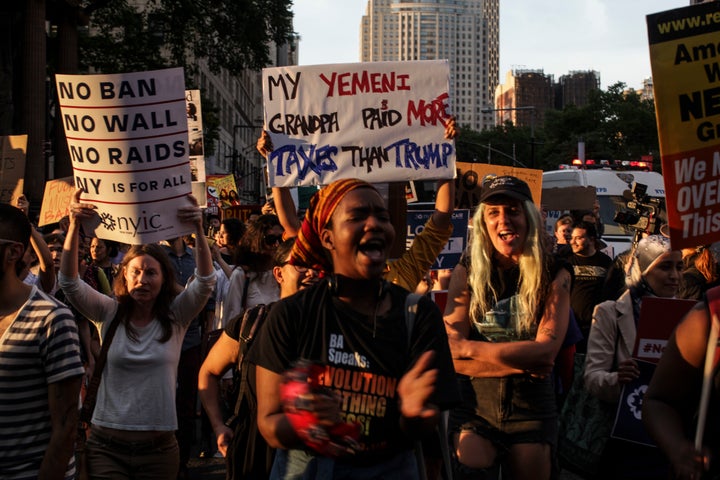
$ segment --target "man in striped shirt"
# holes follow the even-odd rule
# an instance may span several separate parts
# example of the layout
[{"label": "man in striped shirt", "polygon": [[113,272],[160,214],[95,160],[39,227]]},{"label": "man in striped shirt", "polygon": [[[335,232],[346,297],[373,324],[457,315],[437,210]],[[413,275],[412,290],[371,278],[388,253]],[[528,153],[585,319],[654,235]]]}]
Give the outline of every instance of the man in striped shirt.
[{"label": "man in striped shirt", "polygon": [[24,284],[17,275],[22,268],[22,258],[29,242],[31,227],[27,218],[19,209],[6,204],[0,204],[0,479],[73,479],[75,475],[74,446],[78,420],[78,402],[81,380],[84,372],[80,356],[78,333],[74,318],[66,306],[42,292],[37,287]]}]

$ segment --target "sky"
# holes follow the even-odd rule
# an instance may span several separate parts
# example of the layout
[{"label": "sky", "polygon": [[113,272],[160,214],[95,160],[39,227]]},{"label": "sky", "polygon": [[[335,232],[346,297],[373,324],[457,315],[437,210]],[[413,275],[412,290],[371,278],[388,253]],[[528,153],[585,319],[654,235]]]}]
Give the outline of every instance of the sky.
[{"label": "sky", "polygon": [[[512,69],[524,69],[541,70],[558,78],[572,70],[595,70],[600,72],[601,89],[620,81],[633,88],[641,88],[644,79],[651,76],[645,15],[652,13],[688,6],[690,0],[500,0],[500,82],[504,83],[507,72]],[[294,0],[294,29],[300,36],[299,65],[358,62],[359,56],[360,22],[368,0]]]}]

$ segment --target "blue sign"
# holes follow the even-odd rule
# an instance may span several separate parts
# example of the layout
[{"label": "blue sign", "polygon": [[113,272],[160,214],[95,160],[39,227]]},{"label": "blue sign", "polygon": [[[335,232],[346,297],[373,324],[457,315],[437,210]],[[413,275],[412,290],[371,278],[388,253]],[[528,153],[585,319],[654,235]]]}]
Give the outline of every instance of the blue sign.
[{"label": "blue sign", "polygon": [[[452,216],[453,232],[449,240],[431,268],[432,270],[445,269],[452,269],[458,262],[462,253],[465,249],[467,245],[467,236],[468,228],[469,210],[466,209],[462,210],[455,210]],[[433,211],[425,210],[420,211],[407,211],[407,220],[406,248],[409,249],[417,235],[424,230],[425,224],[432,215]]]},{"label": "blue sign", "polygon": [[647,362],[642,360],[635,359],[640,370],[640,376],[625,385],[622,390],[616,418],[611,435],[612,437],[650,446],[656,446],[646,431],[642,422],[642,407],[644,396],[656,367],[654,363]]}]

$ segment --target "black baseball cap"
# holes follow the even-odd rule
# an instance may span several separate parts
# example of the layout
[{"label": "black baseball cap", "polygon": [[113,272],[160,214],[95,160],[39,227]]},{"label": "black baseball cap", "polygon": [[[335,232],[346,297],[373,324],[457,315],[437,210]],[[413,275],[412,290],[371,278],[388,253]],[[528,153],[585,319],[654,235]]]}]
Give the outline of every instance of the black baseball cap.
[{"label": "black baseball cap", "polygon": [[480,202],[484,203],[492,197],[503,195],[518,200],[523,201],[527,200],[532,202],[532,195],[528,184],[516,177],[510,176],[498,176],[493,178],[489,178],[484,181],[481,189]]}]

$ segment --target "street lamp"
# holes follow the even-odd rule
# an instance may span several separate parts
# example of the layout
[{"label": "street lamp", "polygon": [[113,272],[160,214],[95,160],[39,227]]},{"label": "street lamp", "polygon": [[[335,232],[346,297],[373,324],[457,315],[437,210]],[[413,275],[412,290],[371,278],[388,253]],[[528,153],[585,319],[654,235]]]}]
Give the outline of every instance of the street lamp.
[{"label": "street lamp", "polygon": [[531,127],[530,140],[531,151],[530,160],[530,167],[534,169],[535,163],[535,146],[534,127],[536,112],[536,106],[523,106],[521,107],[510,107],[492,108],[488,107],[481,110],[482,113],[489,113],[501,111],[531,111],[531,116],[530,129]]},{"label": "street lamp", "polygon": [[[233,124],[232,143],[232,173],[234,178],[243,178],[239,176],[238,165],[239,153],[236,146],[237,130],[242,129],[261,129],[264,127],[262,125],[242,124]],[[260,191],[258,188],[258,192]]]}]

